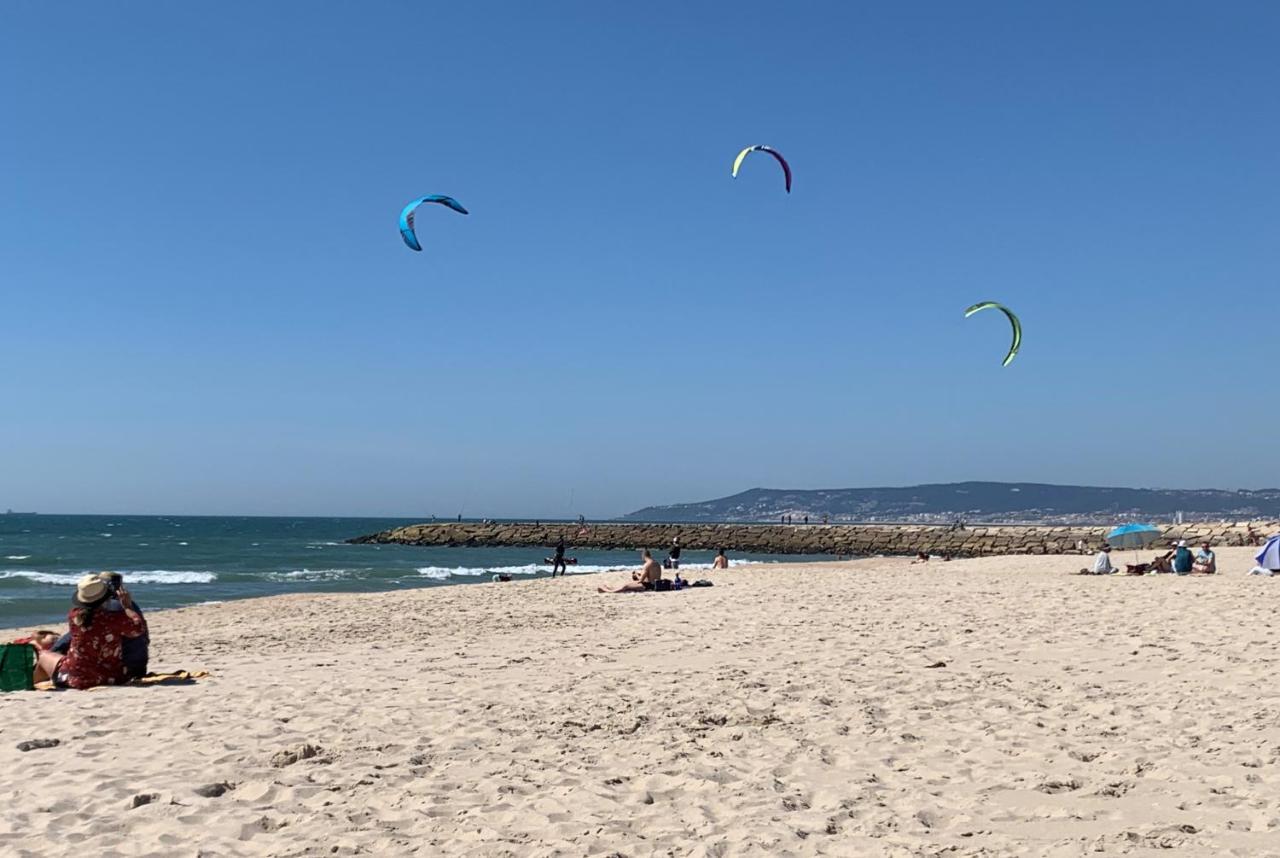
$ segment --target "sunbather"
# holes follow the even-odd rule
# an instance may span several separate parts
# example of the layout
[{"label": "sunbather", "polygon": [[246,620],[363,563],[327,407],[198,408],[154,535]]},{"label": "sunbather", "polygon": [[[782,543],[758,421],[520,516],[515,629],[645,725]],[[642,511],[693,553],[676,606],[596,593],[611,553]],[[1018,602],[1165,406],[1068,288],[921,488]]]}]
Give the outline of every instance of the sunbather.
[{"label": "sunbather", "polygon": [[641,571],[632,573],[632,581],[616,589],[612,590],[602,586],[598,587],[598,593],[615,593],[642,592],[656,589],[658,581],[662,579],[662,566],[653,559],[649,550],[645,548],[642,552],[643,566]]},{"label": "sunbather", "polygon": [[31,635],[15,639],[12,643],[25,644],[29,644],[35,647],[38,651],[42,651],[51,649],[58,638],[58,633],[50,630],[36,630]]}]

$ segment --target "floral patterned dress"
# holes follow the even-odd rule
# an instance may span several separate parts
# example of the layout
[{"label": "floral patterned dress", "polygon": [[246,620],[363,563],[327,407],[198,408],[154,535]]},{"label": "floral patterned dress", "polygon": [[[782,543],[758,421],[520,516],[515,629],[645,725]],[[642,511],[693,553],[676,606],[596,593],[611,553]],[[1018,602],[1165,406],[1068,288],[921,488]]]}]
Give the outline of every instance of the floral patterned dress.
[{"label": "floral patterned dress", "polygon": [[123,641],[125,637],[136,637],[146,631],[145,621],[134,612],[96,610],[89,628],[83,628],[80,608],[74,608],[67,614],[72,637],[67,656],[59,662],[56,670],[60,683],[74,689],[85,689],[101,685],[121,684],[127,679],[122,658]]}]

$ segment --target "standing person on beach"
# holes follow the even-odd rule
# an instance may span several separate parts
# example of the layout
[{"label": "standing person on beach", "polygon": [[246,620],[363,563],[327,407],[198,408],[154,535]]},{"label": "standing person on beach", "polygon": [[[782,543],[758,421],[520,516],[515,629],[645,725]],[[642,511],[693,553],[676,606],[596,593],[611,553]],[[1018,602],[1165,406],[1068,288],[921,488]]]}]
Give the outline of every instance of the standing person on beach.
[{"label": "standing person on beach", "polygon": [[672,546],[669,552],[669,568],[675,569],[679,568],[681,550],[678,537],[674,537],[672,541]]},{"label": "standing person on beach", "polygon": [[563,534],[562,533],[554,549],[552,576],[554,578],[558,569],[562,577],[567,572],[567,565],[565,559],[566,546]]},{"label": "standing person on beach", "polygon": [[719,548],[714,558],[712,569],[715,570],[727,569],[729,565],[724,548]]}]

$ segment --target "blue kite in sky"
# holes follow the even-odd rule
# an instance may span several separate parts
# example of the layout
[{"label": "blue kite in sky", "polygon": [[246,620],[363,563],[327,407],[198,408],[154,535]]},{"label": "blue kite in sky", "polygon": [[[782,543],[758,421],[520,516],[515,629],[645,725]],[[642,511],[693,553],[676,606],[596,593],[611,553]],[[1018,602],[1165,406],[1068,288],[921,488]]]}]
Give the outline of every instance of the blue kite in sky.
[{"label": "blue kite in sky", "polygon": [[466,215],[470,213],[452,197],[441,195],[429,195],[417,199],[405,206],[400,216],[400,231],[406,245],[415,251],[423,250],[415,234],[415,213],[418,207],[426,203],[434,203],[446,206],[461,214]]}]

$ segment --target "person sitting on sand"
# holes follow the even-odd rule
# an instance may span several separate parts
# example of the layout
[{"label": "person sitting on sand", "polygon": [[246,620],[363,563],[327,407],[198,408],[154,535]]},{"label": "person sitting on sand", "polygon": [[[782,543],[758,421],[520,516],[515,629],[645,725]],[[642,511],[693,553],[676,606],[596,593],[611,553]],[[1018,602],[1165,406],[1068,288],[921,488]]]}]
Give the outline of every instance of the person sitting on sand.
[{"label": "person sitting on sand", "polygon": [[1194,558],[1184,539],[1177,543],[1177,547],[1173,559],[1173,570],[1175,574],[1182,575],[1186,575],[1191,573],[1194,562]]},{"label": "person sitting on sand", "polygon": [[1117,571],[1111,562],[1110,555],[1111,548],[1108,544],[1104,544],[1096,557],[1091,569],[1081,569],[1079,574],[1089,575],[1090,574],[1095,575],[1112,574]]},{"label": "person sitting on sand", "polygon": [[[146,617],[140,605],[134,599],[130,608],[142,618],[144,630],[142,635],[125,639],[123,643],[123,660],[127,678],[131,680],[145,676],[148,672],[149,654],[149,631],[146,626]],[[64,655],[69,653],[73,633],[67,631],[50,647],[54,652]],[[108,599],[101,609],[107,612],[120,612],[124,609],[118,597]],[[121,577],[116,573],[104,572],[98,575],[109,584],[119,581]]]},{"label": "person sitting on sand", "polygon": [[714,558],[712,569],[714,570],[727,569],[729,565],[724,548],[719,548]]},{"label": "person sitting on sand", "polygon": [[1202,545],[1200,550],[1196,555],[1192,567],[1192,574],[1216,574],[1216,557],[1214,552],[1212,551],[1210,543],[1206,541]]},{"label": "person sitting on sand", "polygon": [[662,566],[653,559],[649,550],[645,548],[642,552],[643,567],[641,571],[632,574],[632,581],[614,590],[601,586],[597,588],[599,593],[617,593],[640,592],[656,589],[658,581],[662,579]]},{"label": "person sitting on sand", "polygon": [[912,563],[912,564],[929,562],[930,554],[925,551],[919,551]]},{"label": "person sitting on sand", "polygon": [[[52,678],[55,687],[82,689],[127,682],[129,678],[123,659],[123,640],[137,638],[146,634],[146,625],[140,614],[133,609],[132,599],[119,576],[104,575],[86,575],[78,583],[67,618],[71,629],[71,641],[68,654],[64,656],[51,650],[40,652],[37,657],[36,679]],[[111,600],[118,600],[122,609],[118,611],[105,610],[105,605]]]}]

